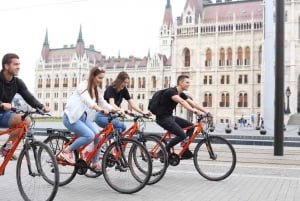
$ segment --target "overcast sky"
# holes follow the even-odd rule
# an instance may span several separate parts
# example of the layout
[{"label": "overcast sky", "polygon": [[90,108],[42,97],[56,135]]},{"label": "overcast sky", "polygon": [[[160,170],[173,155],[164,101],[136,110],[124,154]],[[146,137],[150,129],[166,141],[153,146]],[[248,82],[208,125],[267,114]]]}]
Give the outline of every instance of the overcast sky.
[{"label": "overcast sky", "polygon": [[[3,55],[9,52],[17,53],[20,56],[21,66],[19,77],[25,81],[29,89],[33,92],[34,80],[33,78],[36,62],[39,58],[47,28],[50,48],[60,48],[64,45],[68,45],[75,44],[78,36],[80,25],[82,25],[83,38],[86,46],[94,44],[96,50],[100,51],[107,56],[118,56],[119,49],[122,57],[128,57],[130,54],[138,57],[146,56],[149,48],[151,54],[158,51],[158,43],[159,29],[162,23],[165,6],[168,0],[2,0],[0,10],[0,55],[2,60]],[[182,13],[186,0],[171,0],[173,15],[173,20]]]}]

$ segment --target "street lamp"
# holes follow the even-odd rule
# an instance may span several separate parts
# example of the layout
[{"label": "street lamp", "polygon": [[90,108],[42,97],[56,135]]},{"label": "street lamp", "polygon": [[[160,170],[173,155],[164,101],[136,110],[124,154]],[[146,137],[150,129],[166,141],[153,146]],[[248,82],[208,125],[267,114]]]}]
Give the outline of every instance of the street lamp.
[{"label": "street lamp", "polygon": [[289,100],[290,94],[291,96],[291,91],[289,87],[288,86],[286,90],[287,102],[287,108],[285,113],[288,114],[290,114]]}]

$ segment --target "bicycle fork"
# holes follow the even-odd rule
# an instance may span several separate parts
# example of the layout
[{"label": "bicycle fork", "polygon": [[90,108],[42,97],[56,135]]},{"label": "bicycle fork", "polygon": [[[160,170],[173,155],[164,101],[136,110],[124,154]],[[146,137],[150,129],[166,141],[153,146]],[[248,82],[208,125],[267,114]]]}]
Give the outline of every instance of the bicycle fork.
[{"label": "bicycle fork", "polygon": [[215,154],[211,145],[210,140],[207,136],[208,135],[204,135],[205,137],[205,141],[206,147],[210,157],[212,160],[216,160],[217,158],[217,154]]}]

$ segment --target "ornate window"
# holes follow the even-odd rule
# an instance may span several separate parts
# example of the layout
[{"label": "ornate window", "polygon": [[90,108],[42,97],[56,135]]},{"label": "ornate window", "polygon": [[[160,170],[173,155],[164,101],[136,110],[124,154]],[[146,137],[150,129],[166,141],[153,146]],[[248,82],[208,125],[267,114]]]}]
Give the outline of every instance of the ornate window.
[{"label": "ornate window", "polygon": [[231,66],[232,64],[232,50],[233,49],[229,48],[227,50],[227,66]]},{"label": "ornate window", "polygon": [[224,48],[221,48],[220,51],[219,66],[225,66],[225,52]]},{"label": "ornate window", "polygon": [[211,49],[207,49],[206,52],[206,57],[205,64],[206,68],[207,66],[211,66],[212,64],[212,54]]},{"label": "ornate window", "polygon": [[238,48],[237,61],[237,65],[243,65],[243,51],[241,47]]},{"label": "ornate window", "polygon": [[238,103],[238,107],[248,107],[248,98],[247,93],[243,92],[242,91],[239,95],[238,101],[239,99]]},{"label": "ornate window", "polygon": [[189,67],[190,65],[190,50],[186,48],[184,52],[184,65],[185,67]]}]

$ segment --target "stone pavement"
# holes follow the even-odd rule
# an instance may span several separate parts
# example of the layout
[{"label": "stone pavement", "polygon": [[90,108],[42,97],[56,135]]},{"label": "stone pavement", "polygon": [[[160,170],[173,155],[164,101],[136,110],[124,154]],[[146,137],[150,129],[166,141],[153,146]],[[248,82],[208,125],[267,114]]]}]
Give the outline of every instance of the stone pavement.
[{"label": "stone pavement", "polygon": [[[176,167],[170,166],[166,174],[162,180],[156,184],[149,186],[134,194],[128,195],[119,193],[110,188],[106,183],[103,177],[93,179],[80,175],[76,175],[75,179],[69,184],[59,188],[55,201],[92,201],[96,200],[133,201],[148,201],[152,200],[163,201],[167,200],[182,201],[192,201],[196,200],[207,201],[300,201],[300,147],[284,146],[284,151],[283,156],[274,156],[274,146],[262,146],[234,144],[237,154],[237,165],[232,175],[225,180],[217,182],[209,181],[200,176],[195,169],[192,160],[184,160]],[[22,201],[16,182],[16,161],[12,161],[7,167],[4,175],[0,177],[0,188],[1,190],[0,201]],[[253,128],[239,128],[230,134],[226,134],[228,138],[236,136],[255,137],[261,137],[258,131]],[[300,138],[297,133],[299,127],[295,126],[287,126],[287,130],[283,133],[285,137],[293,137],[297,140]],[[213,134],[225,134],[223,126],[218,126]],[[6,137],[1,135],[0,140],[1,145]],[[265,137],[273,137],[271,133],[267,133]],[[44,128],[51,127],[51,125],[45,123]],[[155,130],[160,131],[158,127],[150,130]]]},{"label": "stone pavement", "polygon": [[[209,181],[200,176],[194,167],[192,160],[184,160],[176,167],[170,166],[166,174],[162,180],[156,184],[146,187],[137,193],[128,195],[119,193],[110,188],[106,183],[103,177],[93,179],[80,175],[76,175],[75,179],[69,184],[60,188],[55,200],[60,201],[92,201],[96,200],[133,201],[150,201],[154,200],[161,201],[169,200],[180,201],[193,201],[197,200],[206,201],[300,201],[300,149],[293,147],[284,147],[284,156],[274,156],[273,151],[273,147],[267,146],[257,146],[235,145],[237,156],[237,165],[232,175],[225,180],[217,182]],[[20,201],[21,198],[17,188],[15,173],[15,168],[16,162],[12,161],[8,166],[4,176],[0,176],[0,184],[1,192],[0,201]]]}]

